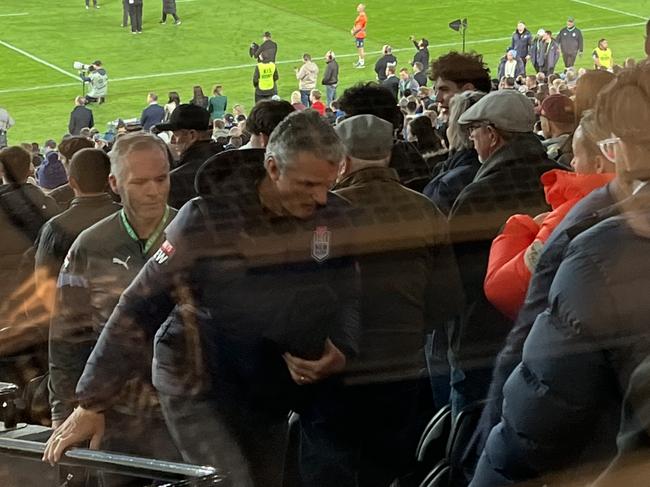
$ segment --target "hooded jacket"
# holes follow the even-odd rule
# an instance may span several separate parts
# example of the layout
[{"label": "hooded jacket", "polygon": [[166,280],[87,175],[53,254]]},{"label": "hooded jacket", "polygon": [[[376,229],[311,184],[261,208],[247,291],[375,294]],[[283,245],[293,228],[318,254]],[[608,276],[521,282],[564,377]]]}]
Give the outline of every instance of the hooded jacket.
[{"label": "hooded jacket", "polygon": [[[470,487],[495,487],[531,480],[555,471],[570,471],[581,465],[611,459],[616,451],[616,435],[620,421],[623,396],[634,370],[650,354],[650,336],[647,325],[650,308],[647,292],[650,282],[650,260],[642,257],[650,253],[650,198],[646,188],[622,206],[623,213],[602,222],[583,232],[571,242],[551,286],[545,311],[538,316],[525,342],[522,360],[505,383],[502,421],[491,431]],[[597,475],[592,466],[581,473]],[[580,484],[589,483],[582,475]]]},{"label": "hooded jacket", "polygon": [[486,296],[496,308],[511,319],[515,318],[524,301],[531,275],[537,264],[545,242],[553,231],[575,204],[592,191],[610,182],[616,176],[612,174],[579,174],[557,169],[544,174],[541,179],[546,196],[546,200],[552,209],[541,225],[537,224],[530,215],[518,214],[509,218],[502,233],[495,239],[491,247],[487,273],[484,285]]},{"label": "hooded jacket", "polygon": [[299,80],[299,90],[312,90],[316,88],[319,69],[317,65],[312,61],[306,61],[301,67],[296,74],[296,78]]}]

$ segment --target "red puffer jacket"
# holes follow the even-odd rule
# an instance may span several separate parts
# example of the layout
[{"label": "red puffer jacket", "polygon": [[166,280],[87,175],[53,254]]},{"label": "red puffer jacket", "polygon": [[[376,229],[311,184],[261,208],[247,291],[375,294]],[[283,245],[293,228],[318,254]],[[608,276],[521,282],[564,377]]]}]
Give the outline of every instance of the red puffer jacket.
[{"label": "red puffer jacket", "polygon": [[605,185],[615,177],[614,173],[602,174],[579,174],[563,170],[552,170],[543,174],[541,178],[547,201],[553,210],[545,217],[541,226],[528,215],[518,214],[509,218],[502,232],[493,242],[491,247],[487,273],[484,284],[485,293],[490,302],[500,311],[514,320],[524,301],[530,279],[546,241],[557,225],[578,201],[595,189]]}]

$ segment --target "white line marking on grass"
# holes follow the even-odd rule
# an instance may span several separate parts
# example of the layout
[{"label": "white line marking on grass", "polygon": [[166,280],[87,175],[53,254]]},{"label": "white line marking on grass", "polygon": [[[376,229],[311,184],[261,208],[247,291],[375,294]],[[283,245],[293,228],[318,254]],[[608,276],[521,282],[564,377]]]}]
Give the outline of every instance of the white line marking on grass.
[{"label": "white line marking on grass", "polygon": [[76,76],[55,65],[33,55],[19,48],[1,40],[0,41],[0,45],[4,46],[9,49],[14,51],[34,61],[44,65],[65,75],[78,80],[78,76]]},{"label": "white line marking on grass", "polygon": [[600,5],[583,0],[570,0],[576,3],[583,4],[591,7],[609,11],[612,12],[617,13],[631,17],[642,19],[647,21],[649,17],[645,17],[641,15],[628,12],[613,8]]},{"label": "white line marking on grass", "polygon": [[[196,69],[164,73],[157,73],[109,79],[111,83],[157,78],[225,71],[249,68],[254,68],[256,64],[241,64],[238,65]],[[0,94],[16,93],[36,91],[59,88],[77,86],[79,83],[63,83],[49,85],[20,88],[12,88],[0,90]],[[644,26],[645,22],[633,23],[587,28],[581,29],[584,32],[607,30]],[[509,41],[512,37],[508,37],[474,40],[468,40],[466,44],[481,44],[502,41]],[[463,42],[460,39],[455,42],[437,44],[428,46],[431,48],[454,47],[459,45]],[[285,60],[276,62],[279,65],[303,62],[301,58],[295,60]],[[359,54],[355,53],[353,54],[347,54],[337,55],[337,59],[355,57]],[[393,52],[413,51],[414,47],[406,48],[393,49]],[[371,55],[376,54],[381,54],[381,51],[366,52]],[[76,79],[77,77],[67,72],[66,74]],[[324,58],[313,58],[316,60],[321,60]]]},{"label": "white line marking on grass", "polygon": [[0,14],[0,17],[8,17],[21,16],[25,16],[30,14],[26,12],[22,12],[24,13],[14,13],[4,14]]}]

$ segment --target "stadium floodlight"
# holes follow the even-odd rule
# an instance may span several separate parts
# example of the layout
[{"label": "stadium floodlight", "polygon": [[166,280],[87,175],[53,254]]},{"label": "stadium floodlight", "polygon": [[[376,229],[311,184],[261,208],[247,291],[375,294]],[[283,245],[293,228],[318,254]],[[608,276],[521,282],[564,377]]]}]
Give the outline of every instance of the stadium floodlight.
[{"label": "stadium floodlight", "polygon": [[465,35],[468,23],[467,18],[462,19],[457,19],[449,23],[449,27],[453,30],[461,33],[462,37],[462,51],[465,52],[465,43],[466,45]]}]

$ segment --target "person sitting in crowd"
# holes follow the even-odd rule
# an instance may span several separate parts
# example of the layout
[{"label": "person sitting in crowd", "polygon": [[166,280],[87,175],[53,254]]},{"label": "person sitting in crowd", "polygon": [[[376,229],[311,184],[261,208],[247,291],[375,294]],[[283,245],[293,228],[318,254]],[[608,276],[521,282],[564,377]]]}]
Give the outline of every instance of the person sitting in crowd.
[{"label": "person sitting in crowd", "polygon": [[[76,152],[69,164],[68,172],[70,186],[74,193],[75,197],[67,209],[44,224],[34,244],[35,254],[35,272],[38,288],[45,297],[49,297],[48,290],[53,288],[60,269],[73,242],[83,230],[120,209],[120,205],[114,202],[107,192],[108,178],[110,170],[110,159],[102,150],[86,148]],[[52,304],[46,309],[54,309]]]},{"label": "person sitting in crowd", "polygon": [[223,85],[215,85],[213,92],[213,96],[209,100],[207,109],[210,114],[210,119],[213,120],[222,119],[226,113],[227,107],[227,97],[223,93]]},{"label": "person sitting in crowd", "polygon": [[544,187],[547,201],[552,209],[551,213],[542,213],[534,218],[528,215],[515,215],[509,218],[502,232],[494,241],[491,248],[487,274],[485,280],[485,293],[490,302],[504,314],[514,320],[523,303],[531,275],[534,271],[545,243],[553,231],[575,204],[592,191],[610,182],[614,177],[614,165],[601,154],[597,142],[608,137],[598,128],[594,114],[590,111],[586,111],[573,137],[573,159],[571,164],[574,172],[556,169],[542,175],[541,181]]},{"label": "person sitting in crowd", "polygon": [[407,68],[402,68],[400,71],[400,77],[398,91],[398,97],[406,97],[417,94],[419,88],[419,84],[411,76]]},{"label": "person sitting in crowd", "polygon": [[325,116],[325,112],[326,108],[324,103],[322,101],[322,93],[318,90],[315,89],[310,91],[310,107],[318,112],[321,116]]},{"label": "person sitting in crowd", "polygon": [[13,311],[10,305],[12,297],[28,277],[19,272],[21,265],[21,257],[34,243],[43,224],[59,212],[59,208],[53,199],[45,195],[41,189],[27,182],[30,170],[31,154],[20,146],[11,146],[0,150],[0,169],[3,183],[0,187],[0,235],[2,235],[3,249],[0,255],[0,320],[3,329]]},{"label": "person sitting in crowd", "polygon": [[559,166],[547,158],[543,145],[532,131],[535,120],[534,109],[528,98],[513,90],[501,90],[486,95],[460,116],[458,124],[467,126],[481,165],[473,181],[462,190],[454,203],[449,216],[450,232],[455,249],[467,302],[465,311],[450,342],[451,381],[452,391],[451,403],[453,412],[459,412],[466,406],[485,398],[491,375],[492,363],[511,325],[510,320],[493,307],[485,296],[483,284],[491,244],[506,220],[514,213],[539,214],[548,210],[539,178],[542,174]]},{"label": "person sitting in crowd", "polygon": [[542,143],[546,149],[548,157],[555,160],[558,158],[560,148],[569,137],[575,128],[575,118],[573,102],[568,96],[558,94],[548,96],[542,103],[540,109],[540,116],[542,132],[545,139]]},{"label": "person sitting in crowd", "polygon": [[466,91],[453,96],[450,103],[447,136],[449,143],[449,155],[445,162],[440,166],[434,177],[423,190],[423,194],[432,200],[435,205],[447,216],[450,212],[455,200],[463,189],[472,182],[481,165],[466,126],[459,124],[458,121],[462,114],[482,98],[486,94],[478,91]]},{"label": "person sitting in crowd", "polygon": [[410,120],[407,131],[408,133],[407,140],[415,145],[429,167],[435,172],[438,165],[447,159],[448,152],[445,148],[442,141],[435,131],[433,125],[431,118],[424,116],[418,116]]},{"label": "person sitting in crowd", "polygon": [[[374,115],[393,124],[395,134],[401,131],[404,119],[395,103],[392,93],[377,83],[371,82],[363,84],[358,84],[346,90],[338,101],[341,109],[349,117],[363,114]],[[394,141],[390,167],[397,171],[401,182],[412,189],[421,190],[423,186],[431,177],[431,169],[412,143],[398,139],[394,135]]]},{"label": "person sitting in crowd", "polygon": [[68,180],[66,171],[59,157],[59,153],[55,150],[49,150],[46,154],[45,159],[41,165],[36,169],[36,179],[39,186],[48,192],[54,189],[66,184]]},{"label": "person sitting in crowd", "polygon": [[[79,136],[73,136],[62,140],[58,147],[59,151],[59,157],[64,166],[65,170],[69,175],[69,165],[75,153],[85,148],[94,148],[93,142],[87,138]],[[69,208],[71,202],[75,197],[74,191],[69,182],[51,191],[48,195],[54,199],[61,210],[65,210]]]},{"label": "person sitting in crowd", "polygon": [[250,140],[246,145],[241,147],[241,149],[265,149],[268,143],[269,137],[278,124],[290,114],[296,111],[292,105],[285,101],[265,100],[256,104],[249,114],[245,124],[245,130],[250,136]]},{"label": "person sitting in crowd", "polygon": [[164,131],[169,131],[173,132],[172,143],[179,155],[177,167],[170,174],[171,187],[169,193],[169,204],[174,208],[179,208],[196,195],[194,180],[196,173],[202,164],[209,158],[224,148],[212,140],[208,111],[194,104],[181,104],[173,112],[169,122],[156,125],[155,130],[159,132]]}]

